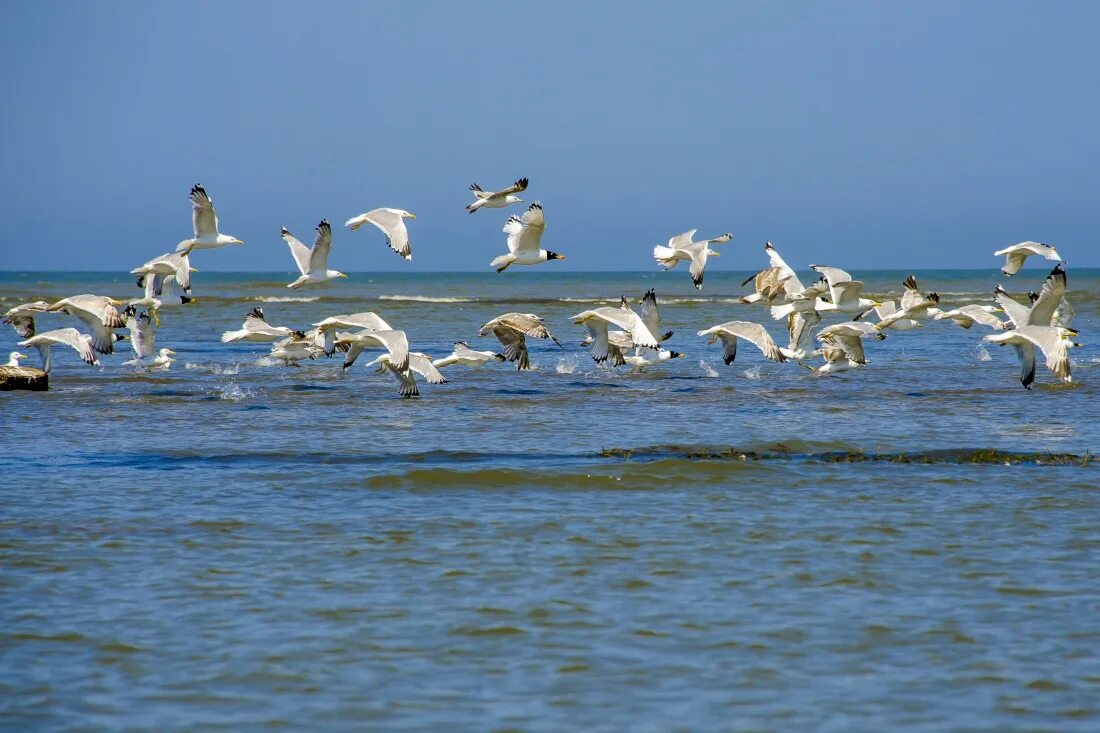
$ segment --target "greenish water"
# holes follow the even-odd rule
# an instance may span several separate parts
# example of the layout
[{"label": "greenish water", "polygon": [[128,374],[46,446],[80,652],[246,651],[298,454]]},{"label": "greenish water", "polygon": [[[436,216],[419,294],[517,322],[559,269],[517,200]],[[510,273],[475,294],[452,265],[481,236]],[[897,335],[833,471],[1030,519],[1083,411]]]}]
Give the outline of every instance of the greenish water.
[{"label": "greenish water", "polygon": [[[1095,730],[1100,721],[1100,583],[1100,467],[1088,458],[1100,444],[1100,363],[1090,335],[1100,313],[1098,272],[1071,271],[1069,288],[1085,347],[1073,351],[1075,384],[1020,388],[1012,350],[980,346],[980,334],[942,322],[868,346],[869,366],[835,378],[818,378],[745,349],[730,368],[694,331],[734,317],[765,321],[765,313],[734,304],[743,275],[719,273],[697,294],[682,273],[555,275],[356,275],[336,285],[287,295],[284,275],[201,274],[195,307],[163,312],[157,343],[177,350],[180,360],[167,374],[134,374],[117,354],[95,370],[61,353],[47,394],[0,394],[0,727],[13,730],[378,729],[419,730]],[[450,385],[421,385],[421,400],[400,400],[389,377],[322,359],[294,370],[266,362],[262,345],[223,345],[217,339],[260,304],[273,324],[306,325],[327,315],[374,309],[408,332],[414,348],[441,356],[458,337],[478,348],[477,327],[505,310],[538,312],[568,348],[534,343],[531,374],[507,367],[449,372]],[[569,315],[656,286],[673,347],[689,356],[639,377],[598,368],[581,348]],[[132,280],[97,274],[2,274],[0,304],[86,292],[131,297]],[[987,300],[996,278],[985,272],[917,272],[948,304]],[[868,291],[897,294],[904,273],[869,273]],[[1028,269],[1010,285],[1033,288],[1044,273]],[[16,348],[10,328],[0,336],[0,351]]]}]

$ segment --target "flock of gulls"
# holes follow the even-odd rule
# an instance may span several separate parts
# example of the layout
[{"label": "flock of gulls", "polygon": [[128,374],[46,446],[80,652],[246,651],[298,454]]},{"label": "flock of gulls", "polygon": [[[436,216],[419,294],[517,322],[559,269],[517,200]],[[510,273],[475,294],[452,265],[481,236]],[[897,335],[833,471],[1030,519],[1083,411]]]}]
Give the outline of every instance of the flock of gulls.
[{"label": "flock of gulls", "polygon": [[[769,241],[763,248],[770,264],[741,284],[755,289],[739,303],[764,306],[773,319],[787,322],[788,347],[779,346],[761,323],[734,319],[697,332],[722,346],[724,363],[733,364],[740,341],[749,342],[771,361],[796,363],[822,376],[867,365],[865,342],[884,339],[888,332],[921,329],[925,321],[951,321],[968,330],[976,324],[993,330],[983,340],[1014,347],[1020,361],[1022,386],[1030,388],[1035,379],[1037,355],[1041,353],[1049,370],[1064,383],[1072,381],[1068,350],[1074,346],[1073,311],[1065,297],[1066,271],[1054,246],[1027,241],[993,253],[1006,258],[1002,273],[1014,276],[1031,255],[1059,261],[1038,290],[1016,299],[998,285],[991,304],[972,304],[941,311],[936,292],[922,293],[914,276],[907,277],[900,301],[878,301],[862,296],[863,284],[841,268],[811,264],[820,279],[806,286]],[[86,364],[99,365],[98,354],[114,354],[117,342],[128,339],[135,357],[125,363],[143,370],[169,370],[176,352],[155,346],[160,310],[191,303],[191,257],[195,251],[244,244],[239,238],[221,232],[212,200],[200,184],[191,188],[193,234],[174,249],[132,270],[144,295],[127,302],[91,294],[74,295],[55,302],[37,301],[14,306],[3,317],[23,339],[18,346],[38,349],[45,372],[51,371],[51,347],[71,347]],[[222,333],[221,341],[270,344],[270,356],[288,365],[341,352],[345,372],[367,348],[383,352],[368,364],[396,377],[403,397],[419,396],[416,375],[433,385],[448,382],[440,370],[454,366],[477,367],[496,362],[515,362],[519,370],[531,369],[526,338],[547,339],[564,348],[536,313],[505,313],[484,324],[476,335],[495,337],[503,351],[475,350],[465,341],[455,341],[453,353],[437,359],[411,349],[408,335],[373,312],[329,316],[304,330],[269,325],[260,307],[246,315],[241,328]],[[588,332],[583,342],[597,363],[639,371],[684,355],[662,346],[673,334],[662,330],[656,294],[651,290],[641,298],[636,312],[624,295],[617,307],[600,307],[581,312],[571,319]],[[541,203],[535,202],[520,216],[510,216],[503,226],[508,251],[489,263],[500,273],[515,265],[536,265],[565,257],[541,246],[547,220]],[[286,287],[296,289],[348,276],[328,266],[332,245],[332,225],[322,219],[309,248],[284,227],[280,232],[301,275]],[[666,270],[686,261],[693,284],[701,291],[708,257],[720,255],[711,247],[730,242],[732,234],[696,241],[694,228],[653,248],[653,258]],[[416,216],[402,209],[378,208],[348,219],[344,225],[354,231],[369,223],[383,232],[390,248],[407,261],[413,256],[405,220]],[[469,213],[524,203],[517,195],[528,188],[528,179],[522,178],[500,191],[486,191],[474,183],[470,188],[475,200],[466,207]],[[84,325],[36,333],[35,319],[46,314],[68,314]],[[819,328],[824,317],[836,314],[844,320]],[[12,352],[7,366],[18,366],[25,353]]]}]

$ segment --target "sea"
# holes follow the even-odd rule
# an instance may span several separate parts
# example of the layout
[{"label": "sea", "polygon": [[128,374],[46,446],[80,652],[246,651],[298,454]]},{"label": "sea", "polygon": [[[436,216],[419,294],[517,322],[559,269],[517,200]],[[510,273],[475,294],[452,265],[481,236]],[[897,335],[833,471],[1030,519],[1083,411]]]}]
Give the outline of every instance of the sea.
[{"label": "sea", "polygon": [[[126,365],[128,344],[90,368],[68,348],[56,351],[49,392],[0,392],[0,729],[16,731],[224,730],[585,731],[1100,731],[1100,355],[1100,270],[1069,269],[1069,295],[1083,347],[1071,350],[1074,382],[1058,384],[1040,362],[1034,390],[1021,387],[1015,351],[981,341],[987,329],[938,321],[867,344],[868,365],[833,377],[766,360],[746,343],[731,366],[695,332],[730,319],[759,320],[785,345],[784,324],[739,301],[748,272],[712,272],[697,292],[684,271],[565,273],[542,271],[420,274],[358,273],[334,283],[289,292],[290,273],[195,273],[193,305],[160,309],[156,343],[178,352],[170,371],[145,373]],[[257,306],[272,324],[303,328],[327,316],[373,310],[407,333],[414,350],[442,357],[456,340],[498,351],[477,329],[498,314],[515,311],[539,314],[564,347],[530,338],[531,372],[496,362],[482,369],[448,368],[446,385],[420,384],[420,399],[402,399],[393,378],[365,366],[369,351],[345,374],[340,355],[288,367],[269,358],[265,344],[220,343]],[[670,348],[687,355],[637,375],[593,363],[571,316],[655,288]],[[101,273],[0,272],[0,312],[22,301],[91,293],[126,299],[141,296],[131,276]],[[921,289],[938,292],[945,307],[990,302],[997,281],[1019,294],[1040,287],[1051,263],[1034,261],[1010,280],[995,270],[918,270]],[[899,297],[906,271],[856,272],[875,297]],[[79,324],[69,316],[40,317],[38,331]],[[16,333],[3,326],[0,353],[18,349]]]}]

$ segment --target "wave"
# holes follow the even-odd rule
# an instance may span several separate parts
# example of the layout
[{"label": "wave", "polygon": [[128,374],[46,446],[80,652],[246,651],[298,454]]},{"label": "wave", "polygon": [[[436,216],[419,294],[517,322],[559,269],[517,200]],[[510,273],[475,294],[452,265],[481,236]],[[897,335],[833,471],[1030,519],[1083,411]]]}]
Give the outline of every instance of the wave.
[{"label": "wave", "polygon": [[377,296],[377,300],[422,302],[429,303],[456,303],[477,302],[480,300],[475,297],[458,297],[436,296],[410,295],[384,295]]},{"label": "wave", "polygon": [[315,302],[321,300],[321,296],[251,296],[245,299],[252,302],[274,303],[283,303],[302,302],[300,303]]}]

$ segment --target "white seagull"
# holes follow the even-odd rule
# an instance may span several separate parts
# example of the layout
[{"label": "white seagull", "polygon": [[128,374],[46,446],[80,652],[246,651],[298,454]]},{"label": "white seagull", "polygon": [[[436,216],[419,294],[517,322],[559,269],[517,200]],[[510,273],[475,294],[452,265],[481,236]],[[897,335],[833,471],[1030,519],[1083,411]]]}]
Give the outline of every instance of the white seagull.
[{"label": "white seagull", "polygon": [[346,221],[344,225],[355,231],[368,222],[386,234],[388,246],[405,260],[411,260],[412,256],[408,232],[404,222],[404,218],[415,219],[415,215],[405,210],[390,208],[378,208],[371,211],[361,214]]},{"label": "white seagull", "polygon": [[387,322],[374,312],[359,312],[361,313],[332,316],[312,325],[323,335],[323,349],[326,356],[332,356],[336,349],[336,329],[351,329],[388,331],[393,329]]},{"label": "white seagull", "polygon": [[1062,260],[1054,246],[1031,241],[1025,241],[994,252],[994,256],[1006,255],[1006,262],[1001,271],[1007,276],[1012,276],[1020,270],[1029,256],[1038,255],[1050,260]]},{"label": "white seagull", "polygon": [[177,246],[176,251],[187,254],[196,249],[211,249],[243,244],[243,241],[230,235],[221,234],[218,230],[219,224],[212,201],[201,184],[197,184],[191,189],[190,198],[192,205],[192,212],[194,236],[189,239],[182,240]]},{"label": "white seagull", "polygon": [[99,366],[99,361],[94,349],[92,336],[80,332],[74,328],[63,328],[45,332],[20,342],[19,346],[29,346],[37,349],[42,359],[42,370],[48,373],[51,371],[51,345],[62,345],[69,346],[77,352],[85,363],[94,366]]},{"label": "white seagull", "polygon": [[393,359],[390,353],[383,354],[367,364],[368,367],[378,365],[380,374],[388,371],[396,378],[400,385],[399,391],[403,398],[419,397],[419,390],[413,373],[420,374],[430,384],[444,384],[449,382],[437,369],[430,357],[420,352],[409,352],[408,357],[408,366],[403,370],[397,369],[393,364]]},{"label": "white seagull", "polygon": [[365,348],[382,348],[388,351],[390,366],[398,372],[403,372],[409,368],[409,343],[404,330],[367,330],[341,335],[341,341],[349,344],[342,369],[346,372],[353,364]]},{"label": "white seagull", "polygon": [[816,375],[821,376],[837,373],[863,366],[863,363],[850,359],[844,349],[836,346],[827,344],[822,348],[821,353],[826,363],[816,369],[807,365],[804,365]]},{"label": "white seagull", "polygon": [[824,312],[837,312],[849,314],[862,314],[881,304],[880,302],[861,297],[863,282],[852,280],[850,274],[838,268],[811,264],[811,268],[823,275],[829,288],[830,302],[819,300],[815,309]]},{"label": "white seagull", "polygon": [[163,348],[157,351],[155,345],[155,332],[149,316],[146,312],[137,313],[136,309],[132,306],[126,309],[126,325],[130,332],[130,341],[136,357],[123,365],[134,366],[149,370],[164,370],[169,369],[174,360],[175,353],[172,349]]},{"label": "white seagull", "polygon": [[292,331],[290,335],[273,344],[270,354],[272,358],[283,361],[286,366],[299,366],[297,362],[307,359],[313,360],[322,350],[316,347],[312,338],[302,331]]},{"label": "white seagull", "polygon": [[952,320],[963,328],[969,329],[976,323],[993,328],[995,330],[1002,330],[1006,329],[1006,323],[999,318],[995,314],[1004,310],[993,306],[976,304],[970,304],[946,311],[941,311],[935,314],[935,320]]},{"label": "white seagull", "polygon": [[561,348],[564,348],[545,326],[542,318],[534,314],[513,313],[501,314],[487,323],[478,330],[478,336],[494,335],[504,348],[504,355],[509,362],[517,362],[517,370],[530,370],[529,356],[526,341],[527,336],[542,339],[550,339]]},{"label": "white seagull", "polygon": [[466,341],[455,341],[453,353],[447,356],[435,360],[431,363],[437,368],[443,368],[454,365],[474,367],[480,367],[495,361],[506,361],[506,357],[502,354],[489,351],[481,351],[472,349]]},{"label": "white seagull", "polygon": [[20,367],[20,360],[30,358],[26,355],[17,351],[12,351],[9,355],[9,361],[3,366],[12,367]]},{"label": "white seagull", "polygon": [[791,313],[788,317],[788,324],[789,344],[787,348],[780,348],[781,353],[789,359],[801,363],[813,357],[821,355],[821,351],[813,347],[813,329],[821,320],[821,316],[814,310],[809,311]]},{"label": "white seagull", "polygon": [[498,257],[491,261],[490,266],[496,268],[497,272],[502,272],[512,265],[533,265],[556,259],[565,260],[565,256],[541,248],[541,241],[545,228],[545,218],[542,206],[539,202],[533,202],[522,217],[512,216],[506,222],[502,230],[508,235],[507,242],[509,253]]},{"label": "white seagull", "polygon": [[230,343],[242,341],[246,342],[267,343],[281,340],[291,335],[293,330],[285,326],[272,327],[266,322],[262,308],[256,307],[245,318],[242,328],[236,331],[225,331],[220,338],[223,343]]},{"label": "white seagull", "polygon": [[752,322],[735,320],[720,324],[709,329],[699,331],[697,335],[702,336],[709,336],[708,345],[720,340],[723,346],[723,360],[726,365],[732,364],[736,358],[738,345],[738,339],[743,339],[755,345],[767,359],[783,363],[787,358],[763,326]]},{"label": "white seagull", "polygon": [[866,364],[865,352],[862,339],[869,337],[881,340],[887,337],[874,324],[852,321],[847,321],[821,329],[817,335],[818,340],[826,344],[837,346],[842,349],[849,358],[859,364]]},{"label": "white seagull", "polygon": [[619,308],[606,307],[588,310],[572,317],[573,323],[585,325],[592,338],[591,353],[594,360],[598,363],[606,361],[610,355],[608,326],[613,325],[629,333],[631,342],[635,347],[656,349],[660,347],[657,338],[649,329],[645,321],[629,307],[626,297],[622,296]]},{"label": "white seagull", "polygon": [[328,260],[332,242],[331,226],[327,220],[322,220],[316,229],[315,241],[312,248],[308,248],[284,227],[281,228],[281,236],[287,243],[301,276],[286,286],[290,289],[296,289],[308,284],[318,284],[336,278],[346,278],[347,275],[339,271],[328,269]]},{"label": "white seagull", "polygon": [[492,192],[486,192],[475,182],[470,187],[470,191],[474,194],[476,201],[466,206],[466,210],[471,214],[481,208],[502,208],[517,203],[522,203],[522,199],[512,194],[524,191],[528,185],[528,178],[520,178],[512,185],[500,191]]},{"label": "white seagull", "polygon": [[96,351],[103,354],[114,354],[114,344],[116,340],[114,330],[125,326],[125,321],[115,306],[123,304],[119,301],[105,296],[84,294],[69,297],[56,302],[49,306],[48,312],[60,312],[75,316],[89,327],[92,331],[93,345]]},{"label": "white seagull", "polygon": [[35,301],[30,303],[20,304],[10,309],[4,314],[3,323],[11,326],[21,338],[31,338],[35,333],[35,323],[34,319],[38,314],[47,312],[51,304],[45,301]]},{"label": "white seagull", "polygon": [[1010,344],[1014,346],[1021,365],[1021,384],[1029,390],[1035,379],[1036,346],[1042,351],[1046,359],[1046,367],[1057,377],[1067,383],[1072,381],[1068,351],[1069,347],[1078,347],[1082,345],[1071,341],[1071,337],[1078,335],[1076,330],[1059,327],[1026,325],[1002,333],[986,335],[983,340],[1001,345]]},{"label": "white seagull", "polygon": [[669,238],[667,246],[658,245],[653,248],[653,255],[657,263],[667,271],[681,261],[690,261],[689,273],[696,288],[701,290],[708,256],[720,256],[719,252],[709,249],[709,245],[723,244],[730,241],[734,235],[730,233],[723,234],[715,238],[696,242],[692,241],[697,228]]},{"label": "white seagull", "polygon": [[190,295],[191,287],[190,273],[199,271],[191,267],[188,254],[184,252],[175,252],[161,255],[130,271],[137,276],[137,286],[146,289],[146,297],[150,297],[148,278],[161,276],[162,282],[154,286],[156,291],[151,295],[160,296],[164,278],[175,278],[186,295]]},{"label": "white seagull", "polygon": [[879,314],[880,320],[875,327],[879,329],[893,328],[897,330],[908,330],[921,327],[919,321],[930,319],[940,312],[938,308],[939,296],[935,292],[924,295],[919,290],[916,279],[913,275],[909,275],[903,283],[904,289],[900,302],[900,309],[894,308],[893,300],[875,306],[875,311]]}]

